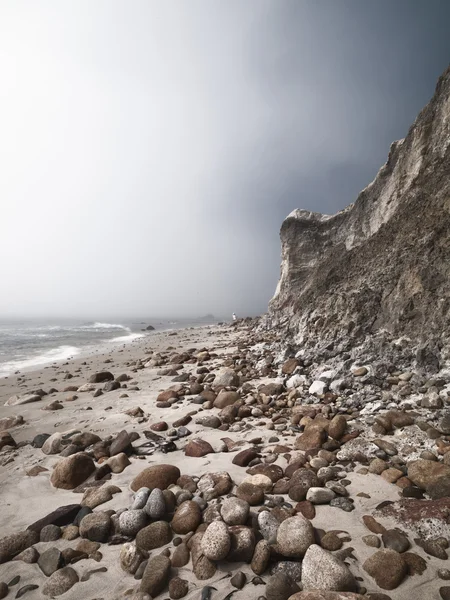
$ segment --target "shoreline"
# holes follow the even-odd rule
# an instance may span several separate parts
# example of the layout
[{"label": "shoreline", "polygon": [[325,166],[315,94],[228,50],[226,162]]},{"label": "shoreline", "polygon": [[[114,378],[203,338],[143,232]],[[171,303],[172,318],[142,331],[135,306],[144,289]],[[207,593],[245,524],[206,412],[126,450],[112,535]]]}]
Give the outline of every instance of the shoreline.
[{"label": "shoreline", "polygon": [[[16,374],[20,376],[27,373],[38,371],[53,365],[62,364],[66,362],[81,358],[87,358],[97,354],[106,354],[120,347],[136,343],[140,340],[151,337],[156,334],[161,334],[167,332],[180,331],[208,327],[215,327],[215,324],[206,324],[208,325],[189,326],[177,328],[157,329],[144,332],[131,331],[128,335],[103,340],[97,343],[88,344],[84,346],[71,346],[68,341],[68,344],[61,343],[56,346],[43,350],[42,353],[35,356],[35,360],[61,348],[75,348],[79,351],[71,355],[56,359],[50,358],[44,362],[38,363],[31,366],[12,370],[6,375],[1,374],[2,368],[2,364],[8,364],[15,361],[6,361],[0,364],[0,382]],[[23,358],[23,362],[32,361],[33,357]]]},{"label": "shoreline", "polygon": [[[204,514],[197,531],[202,533],[210,522],[220,519],[219,507],[226,497],[241,498],[250,481],[252,493],[263,494],[258,501],[250,500],[250,514],[244,526],[255,530],[255,541],[261,538],[257,514],[267,510],[281,519],[304,517],[315,529],[317,546],[325,531],[334,543],[333,557],[352,548],[355,555],[345,563],[361,587],[373,592],[382,592],[362,566],[377,550],[362,541],[370,533],[363,521],[370,514],[383,529],[400,530],[408,536],[416,562],[427,564],[423,575],[407,576],[394,592],[395,600],[408,600],[426,587],[428,596],[436,598],[442,582],[435,573],[444,564],[412,542],[419,536],[432,537],[437,527],[431,524],[428,531],[380,509],[380,505],[393,510],[402,500],[402,486],[395,481],[407,480],[407,461],[437,451],[434,440],[413,423],[411,406],[403,408],[404,396],[399,394],[397,405],[410,420],[394,431],[372,431],[362,405],[346,404],[344,392],[341,399],[311,400],[310,386],[329,388],[342,375],[321,362],[304,367],[294,357],[287,357],[243,322],[234,327],[212,325],[158,332],[119,347],[0,380],[0,421],[11,420],[0,436],[11,435],[11,444],[0,449],[0,537],[16,534],[60,507],[87,502],[91,492],[106,494],[93,508],[94,514],[112,514],[111,536],[118,535],[118,515],[133,505],[132,481],[148,467],[171,465],[185,478],[169,489],[181,501],[196,496]],[[121,566],[121,550],[128,541],[119,537],[120,545],[101,543],[99,553],[70,564],[80,580],[64,594],[64,600],[82,600],[93,598],[142,600],[137,591],[141,583]],[[257,600],[267,588],[251,583],[256,576],[248,561],[214,563],[214,572],[203,581],[191,561],[171,572],[188,582],[187,600],[197,600],[204,585],[216,587],[215,600],[234,592],[236,600]],[[26,600],[41,600],[48,579],[37,565],[10,559],[0,565],[0,581],[8,582],[20,574],[21,585],[39,585],[26,593]],[[66,489],[53,485],[57,466],[83,451],[95,459],[95,470],[82,484]],[[92,445],[64,454],[79,433],[108,444],[133,436],[128,451],[117,455],[97,455]],[[318,474],[321,469],[330,470],[331,480],[317,478],[307,494],[329,494],[328,502],[305,500],[288,486],[297,471]],[[60,527],[61,538],[32,544],[39,554],[47,550],[66,552],[92,540],[85,537],[66,538],[66,527]],[[371,388],[371,370],[360,367],[358,372],[346,365],[345,374],[358,398]],[[231,486],[224,496],[214,497],[196,488],[200,477],[205,482],[221,473],[230,478]],[[314,451],[299,442],[322,425],[331,433],[331,422],[342,428],[324,443],[325,434]],[[394,393],[379,405],[392,411],[393,398],[414,380],[408,372],[401,378],[388,373]],[[173,439],[176,447],[170,452],[140,453],[156,434],[165,443]],[[281,563],[300,564],[288,554],[273,557],[271,567],[260,575],[267,586]],[[10,397],[40,391],[48,393],[29,404],[4,405]],[[121,386],[109,389],[107,383],[87,384],[92,374],[108,371]],[[233,587],[225,573],[238,570],[244,574],[248,582],[242,591]],[[174,556],[177,551],[171,540],[150,551],[150,560],[165,551]],[[235,374],[225,387],[213,384],[224,370]],[[34,447],[31,442],[44,434],[50,436],[50,443]],[[440,524],[439,534],[450,538],[450,525]],[[420,415],[432,421],[437,416],[424,407]],[[215,402],[222,387],[227,399],[225,405]],[[385,465],[379,472],[368,468],[374,460]],[[384,459],[376,458],[385,447]],[[186,542],[191,534],[178,536]],[[299,387],[289,387],[292,378]],[[169,514],[162,520],[173,523]],[[321,367],[324,377],[315,375]],[[94,573],[101,566],[106,572]]]}]

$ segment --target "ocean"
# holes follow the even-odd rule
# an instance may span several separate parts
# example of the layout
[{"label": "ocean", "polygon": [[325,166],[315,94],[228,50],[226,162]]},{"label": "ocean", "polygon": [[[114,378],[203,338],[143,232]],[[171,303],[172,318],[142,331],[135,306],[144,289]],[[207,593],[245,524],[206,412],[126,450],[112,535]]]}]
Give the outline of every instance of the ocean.
[{"label": "ocean", "polygon": [[133,322],[119,320],[113,323],[100,321],[94,322],[70,320],[51,321],[21,320],[0,321],[0,378],[16,373],[28,371],[57,362],[63,361],[76,356],[107,349],[152,334],[152,331],[143,331],[148,325],[152,325],[156,331],[171,330],[217,323],[213,316],[195,320],[180,319],[172,320],[137,321]]}]

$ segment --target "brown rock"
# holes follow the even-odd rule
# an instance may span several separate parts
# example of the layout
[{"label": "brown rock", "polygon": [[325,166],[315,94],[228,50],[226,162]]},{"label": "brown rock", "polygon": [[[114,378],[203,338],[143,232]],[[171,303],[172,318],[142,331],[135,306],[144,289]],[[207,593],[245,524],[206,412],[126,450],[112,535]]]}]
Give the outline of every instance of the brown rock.
[{"label": "brown rock", "polygon": [[145,527],[138,532],[136,536],[136,547],[141,551],[148,552],[154,549],[159,548],[169,543],[172,538],[172,532],[168,523],[164,521],[157,521]]},{"label": "brown rock", "polygon": [[242,467],[246,467],[253,460],[259,456],[253,448],[248,448],[236,454],[232,461],[232,463],[238,466]]},{"label": "brown rock", "polygon": [[214,453],[214,449],[212,447],[207,441],[197,438],[198,439],[191,440],[186,444],[185,449],[185,455],[192,457],[202,457],[208,454]]},{"label": "brown rock", "polygon": [[363,565],[363,569],[372,577],[380,588],[387,590],[392,590],[399,586],[408,572],[408,567],[406,562],[401,555],[393,550],[386,549],[378,551],[366,560]]},{"label": "brown rock", "polygon": [[0,564],[11,560],[16,556],[34,544],[39,543],[39,533],[32,530],[26,530],[4,537],[0,539]]},{"label": "brown rock", "polygon": [[363,518],[364,525],[373,533],[378,534],[382,534],[382,533],[386,532],[386,528],[375,520],[372,516],[368,515],[364,515]]},{"label": "brown rock", "polygon": [[176,483],[181,474],[179,469],[173,465],[163,464],[158,464],[153,466],[152,466],[145,469],[135,477],[131,484],[131,488],[133,491],[137,491],[142,487],[147,487],[151,489],[158,488],[164,490],[172,484]]},{"label": "brown rock", "polygon": [[232,405],[238,401],[240,397],[238,392],[231,391],[221,390],[218,395],[215,399],[213,404],[215,408],[222,409],[228,406]]},{"label": "brown rock", "polygon": [[63,459],[57,463],[52,473],[50,480],[54,487],[69,490],[75,488],[84,482],[95,470],[95,465],[91,457],[84,453],[77,453],[75,454]]},{"label": "brown rock", "polygon": [[140,591],[148,594],[154,598],[164,590],[169,580],[171,568],[171,563],[168,557],[160,554],[151,558],[150,558],[144,571],[140,587]]},{"label": "brown rock", "polygon": [[295,442],[295,449],[305,451],[321,447],[323,442],[326,440],[326,432],[321,428],[311,425],[305,429],[304,433],[297,438]]},{"label": "brown rock", "polygon": [[175,533],[183,535],[196,530],[200,523],[202,517],[199,505],[193,501],[184,501],[177,509],[172,520],[171,525],[172,528]]}]

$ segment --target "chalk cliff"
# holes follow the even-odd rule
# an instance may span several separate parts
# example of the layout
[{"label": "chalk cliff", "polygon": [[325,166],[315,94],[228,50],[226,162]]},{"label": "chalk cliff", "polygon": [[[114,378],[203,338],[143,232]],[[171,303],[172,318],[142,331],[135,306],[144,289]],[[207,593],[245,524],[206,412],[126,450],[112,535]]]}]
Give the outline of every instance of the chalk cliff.
[{"label": "chalk cliff", "polygon": [[450,334],[450,66],[439,79],[433,99],[419,114],[405,139],[392,143],[386,164],[382,166],[373,182],[360,193],[355,203],[333,216],[329,216],[296,209],[284,221],[281,228],[282,259],[280,280],[269,307],[268,322],[294,334],[300,341],[338,339],[344,337],[359,338],[381,329],[421,341]]}]

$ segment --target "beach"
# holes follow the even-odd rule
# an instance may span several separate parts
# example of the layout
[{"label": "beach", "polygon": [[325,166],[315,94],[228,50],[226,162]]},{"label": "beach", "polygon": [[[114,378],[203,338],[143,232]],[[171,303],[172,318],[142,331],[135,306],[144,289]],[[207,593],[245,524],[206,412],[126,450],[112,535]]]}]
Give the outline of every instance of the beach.
[{"label": "beach", "polygon": [[[265,510],[272,508],[283,520],[304,510],[318,535],[328,532],[362,586],[369,590],[379,589],[361,566],[374,550],[361,540],[369,533],[363,521],[364,515],[373,515],[381,503],[396,503],[402,488],[364,468],[349,468],[345,459],[335,473],[338,479],[345,479],[345,489],[337,485],[329,496],[347,501],[340,509],[322,501],[297,503],[286,484],[293,469],[305,464],[305,454],[296,441],[302,428],[290,424],[297,393],[287,393],[285,387],[295,369],[280,357],[274,361],[274,334],[256,334],[253,324],[241,323],[236,326],[214,326],[154,333],[103,353],[95,353],[0,380],[0,419],[23,417],[23,423],[6,428],[17,446],[5,445],[0,454],[0,496],[2,536],[14,535],[61,507],[81,502],[90,486],[114,487],[110,498],[93,509],[115,515],[133,504],[132,482],[146,467],[168,464],[178,468],[181,474],[197,479],[208,474],[227,473],[233,485],[223,498],[201,494],[212,513],[197,530],[204,532],[206,524],[221,518],[215,511],[232,490],[234,496],[254,472],[252,487],[262,485]],[[37,435],[61,432],[67,440],[81,432],[90,432],[102,440],[118,439],[123,430],[132,436],[134,451],[129,449],[126,467],[120,472],[108,473],[100,482],[91,477],[74,491],[57,487],[50,480],[56,465],[63,460],[65,443],[57,436],[54,454],[30,444]],[[102,543],[96,553],[71,564],[80,580],[62,595],[69,600],[86,599],[146,598],[139,591],[139,582],[121,566],[120,552],[127,539],[119,534],[115,543]],[[214,587],[212,599],[222,600],[232,591],[236,600],[263,596],[277,564],[282,571],[294,562],[280,551],[274,555],[271,569],[257,578],[251,560],[217,561],[210,577],[198,579],[199,571],[189,563],[172,571],[171,577],[178,576],[188,583],[186,598],[199,598],[205,585]],[[48,597],[42,593],[47,578],[36,563],[29,564],[23,560],[11,560],[0,565],[0,581],[8,582],[20,575],[20,582],[14,590],[27,585],[39,586],[25,592],[29,600]],[[429,594],[440,586],[434,574],[441,561],[415,549],[429,568],[420,576],[410,577],[395,591],[395,599],[412,598],[425,583]],[[189,431],[175,437],[176,451],[139,455],[139,446],[148,440],[144,432],[153,431],[166,440],[174,425]],[[212,380],[224,372],[240,373],[240,392],[234,392],[236,385],[220,386],[223,394],[237,394],[219,410],[206,391],[215,389]],[[39,541],[32,546],[41,553],[51,547],[62,551],[76,547],[81,538],[66,539],[62,536],[50,542]],[[87,384],[92,376],[107,371],[122,383],[117,388],[94,397],[95,390],[105,389],[109,383]],[[309,455],[315,471],[332,463],[337,456],[323,450]],[[379,514],[376,519],[383,531],[398,528],[398,521],[391,516]],[[226,574],[242,573],[248,583],[243,590],[237,589]],[[248,524],[256,522],[263,503],[250,501]],[[176,548],[170,541],[150,552],[150,559],[164,552],[172,556]],[[46,392],[53,391],[30,403],[7,404],[31,394]],[[361,439],[374,457],[370,431],[359,426]],[[410,438],[399,429],[395,441],[401,453]],[[318,409],[329,415],[327,405],[302,406],[305,416]],[[341,448],[350,448],[353,442],[351,434],[342,439]],[[261,473],[273,473],[275,468],[285,476],[271,479]],[[212,382],[196,385],[199,371]],[[233,462],[237,455],[249,453],[248,459]],[[356,427],[349,413],[346,418],[351,431]],[[420,450],[427,450],[426,441],[419,439]],[[104,466],[102,458],[97,460],[97,471]],[[413,529],[407,532],[411,539],[418,532]],[[349,496],[354,506],[347,509]],[[245,401],[234,402],[241,394]],[[84,450],[92,456],[92,447]],[[174,537],[189,539],[191,535]],[[204,443],[211,445],[205,452]],[[175,381],[180,373],[182,381]]]}]

